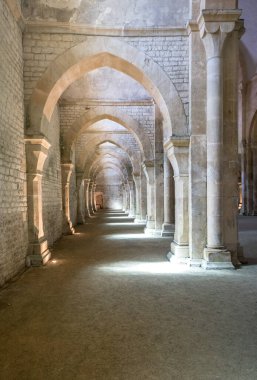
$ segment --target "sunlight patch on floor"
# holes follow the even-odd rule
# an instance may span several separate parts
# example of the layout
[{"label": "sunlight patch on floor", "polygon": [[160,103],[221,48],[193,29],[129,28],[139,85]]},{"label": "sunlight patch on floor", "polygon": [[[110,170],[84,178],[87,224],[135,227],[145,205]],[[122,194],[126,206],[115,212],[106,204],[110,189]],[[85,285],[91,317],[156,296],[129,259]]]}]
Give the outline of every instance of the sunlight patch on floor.
[{"label": "sunlight patch on floor", "polygon": [[190,268],[184,264],[172,264],[166,261],[160,262],[147,262],[125,261],[113,263],[112,264],[98,267],[98,270],[106,272],[110,272],[124,274],[156,274],[163,275],[161,274],[182,273],[189,272]]}]

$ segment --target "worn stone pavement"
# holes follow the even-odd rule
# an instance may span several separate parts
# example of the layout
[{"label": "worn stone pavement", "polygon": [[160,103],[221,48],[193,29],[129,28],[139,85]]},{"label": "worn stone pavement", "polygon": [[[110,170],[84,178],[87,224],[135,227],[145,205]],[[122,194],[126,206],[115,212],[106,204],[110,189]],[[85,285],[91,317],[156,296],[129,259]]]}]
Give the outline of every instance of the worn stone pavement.
[{"label": "worn stone pavement", "polygon": [[31,268],[0,292],[0,380],[78,379],[99,380],[215,380],[257,380],[257,217],[239,217],[240,240],[249,259],[249,265],[237,270],[206,271],[199,269],[190,269],[185,266],[172,266],[165,257],[170,245],[170,238],[148,238],[143,233],[143,226],[137,225],[124,214],[116,212],[102,212],[85,225],[77,227],[75,235],[64,237],[54,245],[52,260],[45,267]]}]

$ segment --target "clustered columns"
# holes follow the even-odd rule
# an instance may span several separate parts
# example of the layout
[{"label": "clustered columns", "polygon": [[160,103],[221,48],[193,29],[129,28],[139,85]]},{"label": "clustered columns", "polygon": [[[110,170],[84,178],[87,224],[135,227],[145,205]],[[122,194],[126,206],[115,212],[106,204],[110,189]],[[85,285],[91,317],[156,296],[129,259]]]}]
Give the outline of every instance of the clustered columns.
[{"label": "clustered columns", "polygon": [[171,164],[165,152],[164,155],[164,222],[162,226],[162,236],[173,236],[174,234],[175,223],[174,206],[175,202],[174,201],[174,187],[173,172]]},{"label": "clustered columns", "polygon": [[61,165],[62,179],[62,192],[63,214],[63,233],[66,234],[73,234],[74,232],[74,228],[73,228],[70,216],[70,180],[74,166],[72,163],[62,163]]},{"label": "clustered columns", "polygon": [[222,52],[227,35],[235,29],[236,22],[239,18],[240,14],[239,10],[227,10],[223,11],[203,10],[199,20],[199,24],[200,34],[203,41],[206,53],[207,65],[207,246],[204,251],[204,257],[203,266],[206,268],[233,268],[230,252],[224,247],[223,234],[223,178],[222,174],[223,156],[223,71]]},{"label": "clustered columns", "polygon": [[174,239],[171,245],[171,251],[168,255],[168,258],[180,262],[187,262],[189,257],[189,225],[188,202],[188,197],[189,177],[188,170],[189,148],[189,138],[172,137],[164,143],[165,150],[174,170],[175,192],[175,228]]},{"label": "clustered columns", "polygon": [[27,176],[27,188],[28,210],[28,223],[29,245],[29,252],[27,260],[27,265],[38,266],[46,263],[50,259],[51,254],[48,248],[48,243],[44,235],[43,220],[42,195],[42,176],[44,164],[47,157],[50,144],[45,137],[38,136],[36,137],[31,137],[25,138],[26,148]]}]

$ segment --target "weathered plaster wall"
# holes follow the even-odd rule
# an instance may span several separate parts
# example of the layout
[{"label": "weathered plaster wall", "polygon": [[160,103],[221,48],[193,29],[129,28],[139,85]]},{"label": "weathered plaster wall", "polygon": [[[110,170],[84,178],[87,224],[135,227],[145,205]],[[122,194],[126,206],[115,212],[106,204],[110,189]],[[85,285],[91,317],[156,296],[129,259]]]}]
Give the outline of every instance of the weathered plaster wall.
[{"label": "weathered plaster wall", "polygon": [[128,28],[143,27],[152,27],[183,26],[186,22],[189,16],[189,0],[157,0],[123,0],[121,5],[120,0],[64,0],[60,2],[59,0],[23,0],[23,10],[26,17],[30,19],[49,19],[54,21],[78,23],[86,24],[91,26],[112,27],[124,27]]},{"label": "weathered plaster wall", "polygon": [[62,235],[62,197],[61,178],[60,155],[60,145],[59,140],[60,132],[59,111],[57,107],[56,107],[51,119],[50,128],[49,128],[47,137],[51,145],[44,167],[44,172],[42,182],[43,211],[44,232],[50,246]]},{"label": "weathered plaster wall", "polygon": [[28,243],[27,230],[27,221],[26,174],[25,152],[24,145],[24,125],[23,92],[22,34],[7,6],[5,1],[0,1],[0,83],[1,87],[0,96],[0,238],[0,285],[13,276],[25,266],[25,259],[27,252]]}]

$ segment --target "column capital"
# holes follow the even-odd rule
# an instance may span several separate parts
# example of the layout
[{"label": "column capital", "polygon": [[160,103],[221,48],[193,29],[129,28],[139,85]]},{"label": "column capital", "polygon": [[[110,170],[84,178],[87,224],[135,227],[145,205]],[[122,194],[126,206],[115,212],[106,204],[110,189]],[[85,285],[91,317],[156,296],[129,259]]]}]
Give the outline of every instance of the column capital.
[{"label": "column capital", "polygon": [[174,172],[174,177],[183,176],[188,176],[188,166],[189,150],[190,138],[189,136],[179,137],[175,137],[173,136],[166,140],[164,144],[164,148],[167,155],[172,165]]},{"label": "column capital", "polygon": [[209,59],[222,56],[222,50],[227,36],[234,31],[242,29],[242,22],[238,20],[242,12],[237,9],[215,10],[207,9],[203,9],[198,20],[198,23],[200,32],[200,36],[202,39],[205,47],[207,59]]},{"label": "column capital", "polygon": [[44,164],[48,154],[49,149],[51,146],[50,142],[49,142],[45,136],[41,135],[34,135],[32,136],[26,136],[24,140],[25,141],[25,145],[27,160],[26,159],[27,169],[27,173],[34,174],[42,174]]}]

